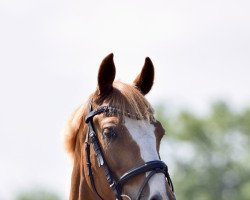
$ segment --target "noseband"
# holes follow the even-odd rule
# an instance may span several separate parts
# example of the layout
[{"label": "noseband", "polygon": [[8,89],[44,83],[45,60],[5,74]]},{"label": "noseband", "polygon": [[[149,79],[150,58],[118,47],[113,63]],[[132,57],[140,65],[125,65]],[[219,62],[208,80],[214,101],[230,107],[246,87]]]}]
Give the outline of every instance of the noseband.
[{"label": "noseband", "polygon": [[[154,174],[159,173],[163,173],[167,179],[168,183],[171,188],[172,192],[174,192],[174,188],[168,172],[168,167],[163,161],[159,160],[155,160],[147,162],[140,166],[131,169],[122,175],[119,179],[115,179],[106,161],[103,153],[96,133],[94,127],[93,120],[94,116],[102,113],[111,114],[111,113],[116,114],[122,114],[121,111],[113,107],[107,106],[102,106],[92,111],[92,105],[90,102],[89,106],[89,110],[87,115],[84,121],[88,124],[88,128],[89,128],[85,143],[86,161],[87,171],[92,187],[92,188],[99,198],[103,200],[103,199],[97,191],[95,184],[91,166],[90,153],[90,143],[92,144],[97,158],[98,166],[103,168],[104,170],[107,181],[115,196],[117,200],[122,200],[122,189],[125,183],[134,177],[140,174],[144,173],[149,172],[140,189],[136,198],[136,200],[139,200],[144,189],[149,180]],[[129,117],[133,117],[138,118],[138,116],[133,116],[128,113],[126,115]]]}]

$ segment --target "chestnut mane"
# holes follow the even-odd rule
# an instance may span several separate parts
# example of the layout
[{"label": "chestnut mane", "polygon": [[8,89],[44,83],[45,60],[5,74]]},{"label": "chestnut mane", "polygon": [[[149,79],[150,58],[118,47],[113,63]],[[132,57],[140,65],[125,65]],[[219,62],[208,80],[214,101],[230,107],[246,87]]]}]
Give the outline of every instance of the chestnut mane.
[{"label": "chestnut mane", "polygon": [[[132,115],[137,116],[141,119],[145,120],[150,121],[154,120],[154,115],[153,117],[154,112],[151,106],[144,96],[135,86],[123,83],[119,81],[113,82],[113,87],[112,91],[107,94],[109,95],[103,96],[99,96],[99,92],[98,88],[89,98],[88,101],[92,100],[94,108],[102,105],[103,104],[111,106],[116,108],[124,113],[129,113]],[[72,156],[75,152],[76,144],[77,139],[80,128],[85,126],[84,119],[87,113],[88,103],[83,104],[71,115],[65,128],[65,146],[68,153]],[[83,131],[83,134],[85,135],[87,131]]]}]

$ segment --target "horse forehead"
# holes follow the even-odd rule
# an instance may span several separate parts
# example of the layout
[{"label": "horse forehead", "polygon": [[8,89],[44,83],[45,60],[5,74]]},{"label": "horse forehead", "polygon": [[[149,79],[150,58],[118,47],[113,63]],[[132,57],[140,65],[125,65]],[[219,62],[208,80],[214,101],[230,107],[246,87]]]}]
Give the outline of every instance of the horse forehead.
[{"label": "horse forehead", "polygon": [[141,156],[145,163],[151,160],[158,160],[159,158],[156,147],[156,138],[155,133],[156,129],[154,125],[149,122],[145,120],[136,120],[125,117],[125,122],[124,124],[128,130],[132,138],[137,144],[139,147]]},{"label": "horse forehead", "polygon": [[154,125],[145,120],[138,120],[132,119],[128,117],[125,117],[125,122],[124,124],[128,129],[131,134],[136,135],[138,134],[141,137],[149,136],[154,137],[155,127]]},{"label": "horse forehead", "polygon": [[103,117],[100,117],[101,122],[100,123],[102,129],[106,124],[110,123],[113,124],[119,124],[120,119],[119,118],[114,116],[106,117],[102,116]]}]

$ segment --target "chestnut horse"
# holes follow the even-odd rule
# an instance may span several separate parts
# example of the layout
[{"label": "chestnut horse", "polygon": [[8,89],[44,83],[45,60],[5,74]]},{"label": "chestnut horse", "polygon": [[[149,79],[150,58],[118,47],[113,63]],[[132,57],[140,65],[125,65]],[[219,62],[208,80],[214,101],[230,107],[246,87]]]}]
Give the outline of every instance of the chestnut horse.
[{"label": "chestnut horse", "polygon": [[164,130],[160,122],[155,119],[152,107],[144,96],[151,90],[154,79],[154,68],[150,59],[146,58],[145,63],[140,74],[135,79],[132,85],[123,83],[119,81],[114,81],[116,72],[113,60],[113,54],[109,54],[101,63],[98,74],[98,82],[97,89],[90,96],[86,104],[81,105],[72,115],[67,125],[66,132],[66,145],[67,151],[71,154],[73,161],[73,168],[71,180],[70,200],[119,200],[123,199],[140,200],[174,200],[173,186],[169,175],[167,166],[160,158],[159,154],[160,142],[164,134]]}]

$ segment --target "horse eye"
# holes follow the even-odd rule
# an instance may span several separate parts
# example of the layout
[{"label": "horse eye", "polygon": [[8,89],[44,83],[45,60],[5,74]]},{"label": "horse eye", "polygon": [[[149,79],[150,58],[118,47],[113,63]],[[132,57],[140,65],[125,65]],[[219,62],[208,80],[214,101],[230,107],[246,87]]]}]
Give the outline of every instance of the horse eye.
[{"label": "horse eye", "polygon": [[107,139],[111,139],[116,137],[117,134],[116,133],[114,129],[114,127],[107,127],[109,128],[104,128],[103,131],[103,137]]}]

